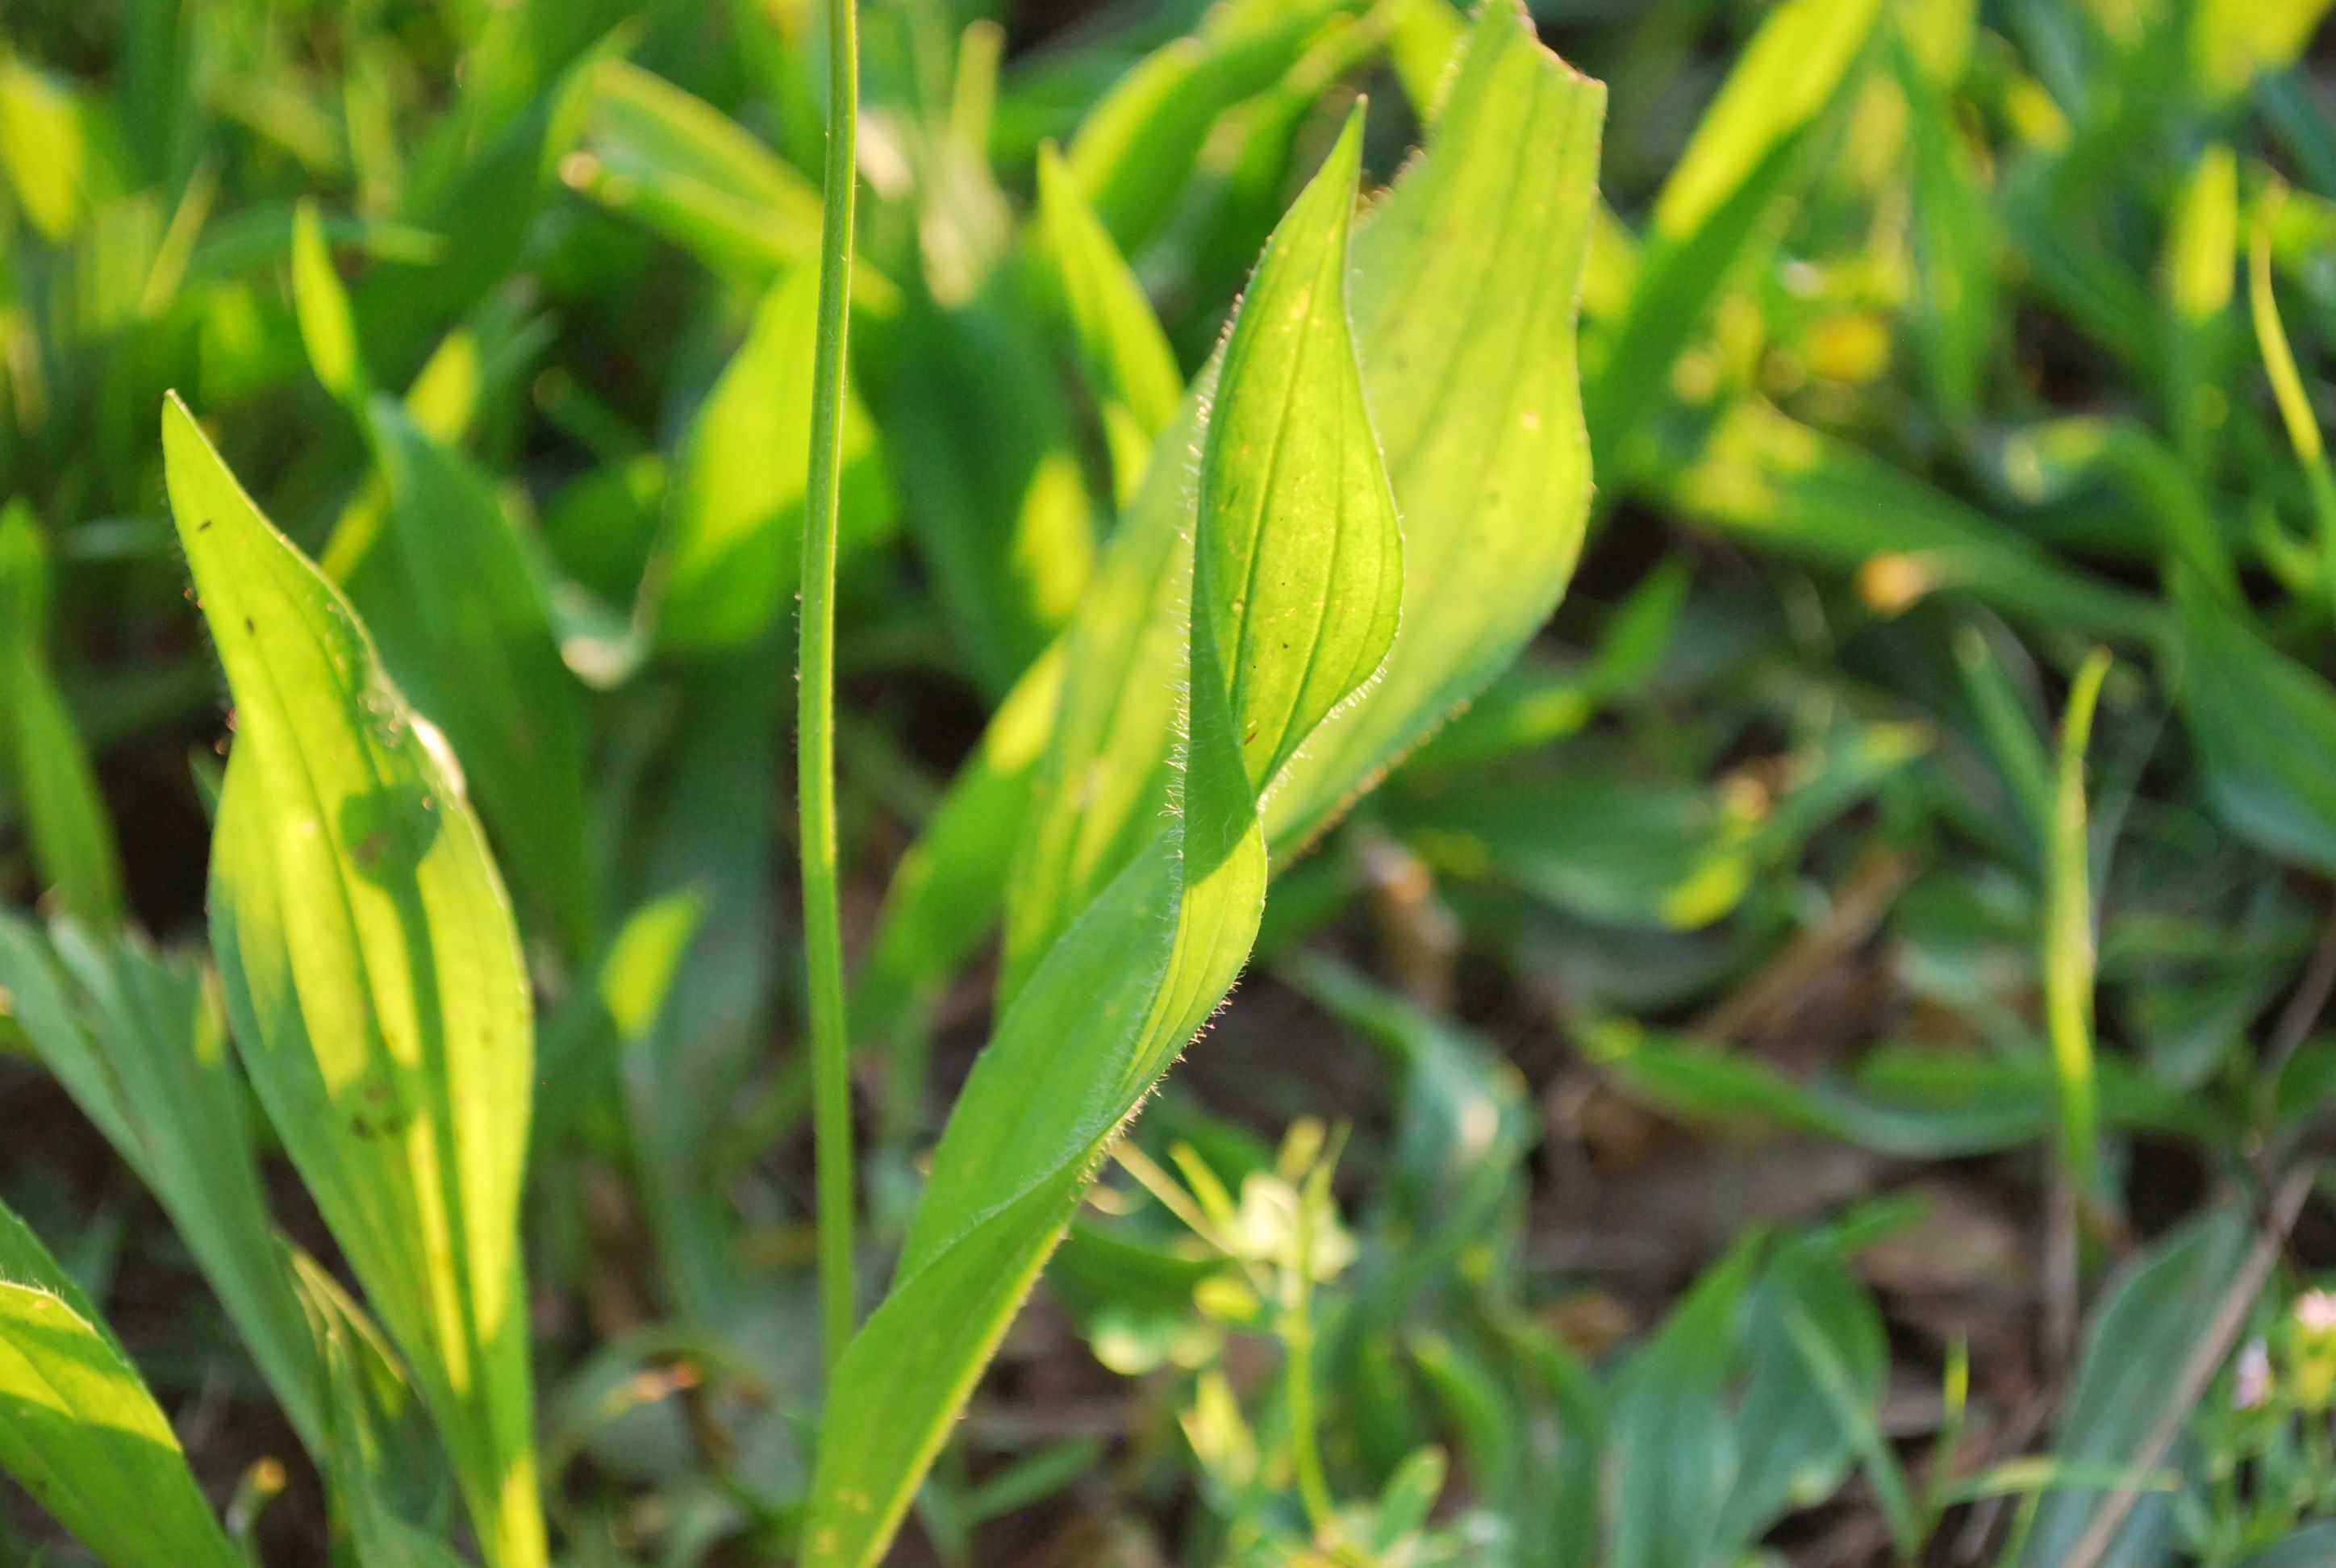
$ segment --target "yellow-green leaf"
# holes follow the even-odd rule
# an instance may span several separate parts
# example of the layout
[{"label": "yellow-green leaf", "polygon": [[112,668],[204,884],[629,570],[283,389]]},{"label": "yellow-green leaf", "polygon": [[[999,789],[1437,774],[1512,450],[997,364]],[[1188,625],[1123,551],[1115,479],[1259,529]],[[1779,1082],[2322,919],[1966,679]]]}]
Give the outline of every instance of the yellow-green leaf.
[{"label": "yellow-green leaf", "polygon": [[0,912],[0,987],[5,1005],[45,1066],[161,1203],[294,1427],[313,1453],[321,1451],[321,1378],[307,1323],[293,1290],[291,1264],[273,1225],[248,1121],[247,1093],[229,1058],[224,1031],[195,965],[155,955],[135,938],[89,932],[67,920],[44,935],[29,922]]},{"label": "yellow-green leaf", "polygon": [[[803,1551],[810,1568],[861,1568],[880,1558],[914,1489],[1118,1131],[1231,985],[1255,940],[1268,869],[1258,793],[1319,718],[1371,673],[1392,635],[1400,576],[1400,540],[1385,501],[1386,478],[1361,403],[1342,295],[1360,133],[1359,115],[1276,234],[1233,326],[1203,453],[1197,532],[1190,546],[1197,601],[1185,653],[1190,695],[1182,787],[1172,815],[1045,954],[1007,1009],[952,1114],[906,1236],[893,1289],[850,1347],[832,1385]],[[1279,483],[1280,465],[1334,482]]]},{"label": "yellow-green leaf", "polygon": [[[817,268],[806,266],[787,269],[762,297],[745,340],[707,395],[682,446],[670,502],[661,589],[656,610],[657,640],[667,648],[696,652],[749,645],[774,622],[795,588],[809,461],[808,437],[817,300]],[[843,422],[843,550],[853,550],[889,523],[892,502],[875,458],[875,429],[856,397],[848,397]]]},{"label": "yellow-green leaf", "polygon": [[339,593],[268,523],[175,397],[164,408],[163,438],[169,496],[202,608],[236,699],[237,727],[213,836],[210,928],[236,1041],[261,1101],[378,1316],[406,1359],[440,1428],[489,1562],[496,1568],[535,1568],[546,1556],[535,1479],[525,1301],[516,1232],[531,1074],[531,1002],[509,901],[443,737],[415,715],[382,670],[369,638]]},{"label": "yellow-green leaf", "polygon": [[1041,150],[1039,170],[1040,216],[1048,259],[1091,385],[1099,403],[1118,498],[1124,504],[1132,495],[1160,433],[1174,416],[1183,386],[1174,356],[1149,300],[1107,230],[1085,201],[1056,151],[1049,144]]},{"label": "yellow-green leaf", "polygon": [[15,1213],[0,1206],[0,1466],[111,1568],[243,1568],[244,1560],[221,1531],[189,1469],[175,1434],[125,1355],[82,1294]]}]

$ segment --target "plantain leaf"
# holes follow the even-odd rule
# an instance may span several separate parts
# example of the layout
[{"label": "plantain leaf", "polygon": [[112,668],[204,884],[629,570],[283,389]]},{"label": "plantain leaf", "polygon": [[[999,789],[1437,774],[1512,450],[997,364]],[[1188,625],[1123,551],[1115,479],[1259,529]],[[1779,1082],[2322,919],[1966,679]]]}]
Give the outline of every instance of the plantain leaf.
[{"label": "plantain leaf", "polygon": [[1605,90],[1539,46],[1521,11],[1503,2],[1488,5],[1449,91],[1430,157],[1411,170],[1357,237],[1354,309],[1368,393],[1405,526],[1405,621],[1378,680],[1331,718],[1292,765],[1266,815],[1276,845],[1305,840],[1494,678],[1541,627],[1563,594],[1580,550],[1591,485],[1575,351],[1575,307],[1596,185]]},{"label": "plantain leaf", "polygon": [[1270,243],[1231,331],[1201,468],[1185,756],[1176,813],[1047,952],[1006,1013],[954,1109],[907,1234],[893,1289],[850,1347],[831,1387],[804,1545],[806,1563],[828,1568],[874,1563],[1014,1312],[1060,1236],[1111,1140],[1233,982],[1252,945],[1264,898],[1266,855],[1258,795],[1312,727],[1372,671],[1392,639],[1401,573],[1399,535],[1361,392],[1344,301],[1346,250],[1361,146],[1359,112]]},{"label": "plantain leaf", "polygon": [[62,911],[102,931],[118,926],[123,918],[119,853],[88,755],[54,683],[46,651],[48,568],[42,535],[28,505],[19,497],[0,510],[0,762],[22,804],[41,879],[54,889]]},{"label": "plantain leaf", "polygon": [[1652,222],[1656,233],[1670,239],[1693,234],[1754,178],[1760,164],[1820,113],[1853,68],[1884,9],[1881,0],[1789,0],[1768,14],[1731,68],[1721,90],[1697,123],[1693,136],[1656,200]]},{"label": "plantain leaf", "polygon": [[[1474,32],[1431,147],[1357,230],[1352,309],[1364,383],[1404,524],[1406,615],[1378,679],[1329,719],[1290,765],[1265,807],[1275,843],[1299,843],[1494,676],[1545,618],[1572,573],[1588,501],[1589,470],[1574,374],[1572,307],[1591,209],[1603,89],[1539,47],[1520,9],[1492,5]],[[1071,635],[1055,743],[1040,769],[1008,898],[1005,993],[1146,836],[1164,798],[1177,667],[1175,627],[1189,596],[1172,549],[1199,502],[1190,463],[1158,461],[1114,537]],[[1205,368],[1160,452],[1189,450],[1215,372]]]},{"label": "plantain leaf", "polygon": [[1041,150],[1039,168],[1040,214],[1047,259],[1087,377],[1098,402],[1120,502],[1130,500],[1160,433],[1174,418],[1183,385],[1173,352],[1144,291],[1050,143]]},{"label": "plantain leaf", "polygon": [[[2069,1466],[2097,1466],[2123,1479],[2146,1479],[2137,1466],[2155,1430],[2167,1413],[2172,1374],[2190,1357],[2197,1337],[2242,1271],[2251,1228],[2244,1215],[2225,1207],[2211,1209],[2170,1232],[2117,1271],[2091,1315],[2053,1443],[2051,1457]],[[2100,1489],[2071,1489],[2045,1493],[2019,1563],[2027,1568],[2068,1562],[2105,1498]],[[2174,1560],[2177,1525],[2174,1498],[2146,1488],[2098,1562],[2118,1568],[2149,1568]],[[2186,1438],[2167,1458],[2178,1469],[2190,1447]]]},{"label": "plantain leaf", "polygon": [[1211,133],[1227,110],[1280,81],[1323,26],[1352,5],[1352,0],[1237,0],[1213,9],[1198,33],[1180,37],[1146,56],[1109,89],[1083,121],[1066,155],[1081,191],[1123,250],[1133,254],[1162,229],[1186,186]]},{"label": "plantain leaf", "polygon": [[593,61],[576,73],[559,114],[578,126],[578,145],[560,163],[560,176],[575,189],[667,236],[717,268],[756,278],[817,257],[821,195],[801,174],[713,106],[629,62],[611,57]]},{"label": "plantain leaf", "polygon": [[368,637],[342,597],[263,518],[175,397],[162,416],[166,476],[179,533],[237,705],[237,731],[214,830],[209,923],[234,1035],[261,1102],[381,1320],[404,1356],[441,1431],[488,1559],[497,1568],[533,1568],[546,1552],[536,1494],[524,1296],[515,1231],[529,1112],[531,1003],[508,899],[443,742],[384,675]]},{"label": "plantain leaf", "polygon": [[[750,645],[769,628],[794,589],[809,458],[808,440],[817,298],[817,269],[803,266],[787,270],[763,297],[744,342],[704,403],[682,447],[668,517],[664,576],[657,606],[657,636],[666,648],[698,651]],[[843,428],[843,550],[863,544],[891,521],[891,499],[875,455],[874,428],[856,397],[847,400]]]},{"label": "plantain leaf", "polygon": [[1726,1407],[1731,1380],[1737,1372],[1734,1352],[1747,1296],[1755,1284],[1758,1243],[1745,1240],[1705,1272],[1650,1339],[1634,1351],[1615,1375],[1607,1473],[1609,1535],[1604,1561],[1618,1568],[1708,1568],[1718,1557],[1732,1482],[1743,1460],[1734,1422],[1714,1417]]},{"label": "plantain leaf", "polygon": [[440,1541],[401,1518],[384,1496],[384,1478],[394,1471],[393,1458],[375,1424],[371,1373],[383,1372],[377,1346],[366,1342],[346,1301],[320,1283],[311,1298],[325,1368],[332,1438],[324,1464],[337,1513],[344,1518],[356,1561],[371,1568],[460,1568],[463,1561]]},{"label": "plantain leaf", "polygon": [[371,385],[349,299],[335,268],[318,211],[313,200],[304,199],[296,209],[291,252],[295,309],[302,340],[317,379],[335,398],[360,412],[371,395]]},{"label": "plantain leaf", "polygon": [[191,1474],[170,1427],[119,1345],[79,1290],[15,1214],[0,1205],[0,1466],[111,1568],[243,1568],[244,1560],[219,1526]]},{"label": "plantain leaf", "polygon": [[2205,772],[2209,801],[2230,830],[2276,857],[2336,875],[2336,692],[2319,675],[2268,646],[2193,577],[2184,572],[2175,578],[2183,674],[2181,706]]},{"label": "plantain leaf", "polygon": [[591,869],[584,859],[584,714],[575,683],[562,666],[532,560],[487,477],[453,448],[477,394],[477,347],[467,334],[451,334],[423,369],[403,404],[375,393],[351,310],[312,203],[303,201],[292,225],[292,297],[315,377],[358,419],[381,469],[349,502],[321,560],[361,611],[394,676],[464,756],[526,904],[570,953],[582,953],[594,937]]},{"label": "plantain leaf", "polygon": [[[1376,672],[1395,638],[1403,594],[1401,536],[1347,319],[1346,275],[1360,121],[1355,119],[1326,167],[1269,243],[1226,348],[1202,459],[1193,588],[1195,657],[1222,657],[1244,766],[1260,794],[1276,785],[1286,764],[1323,718]],[[1289,521],[1320,512],[1322,521],[1301,531]],[[1336,184],[1341,153],[1353,165]]]},{"label": "plantain leaf", "polygon": [[46,936],[28,922],[0,911],[0,986],[11,1012],[44,1063],[161,1203],[307,1447],[321,1452],[320,1375],[286,1251],[275,1234],[248,1124],[244,1088],[228,1057],[223,1031],[195,967],[155,955],[133,940],[99,938],[65,920]]},{"label": "plantain leaf", "polygon": [[[1005,968],[998,986],[1001,1006],[1080,907],[1136,855],[1153,834],[1173,778],[1170,740],[1176,729],[1179,667],[1186,657],[1192,558],[1184,540],[1198,506],[1198,469],[1188,461],[1153,462],[1063,639],[1051,741],[1034,769],[1005,894]],[[1217,362],[1204,366],[1175,424],[1162,437],[1162,453],[1188,453],[1200,440],[1205,408],[1217,391]],[[999,709],[1001,716],[1021,698],[1018,689]]]}]

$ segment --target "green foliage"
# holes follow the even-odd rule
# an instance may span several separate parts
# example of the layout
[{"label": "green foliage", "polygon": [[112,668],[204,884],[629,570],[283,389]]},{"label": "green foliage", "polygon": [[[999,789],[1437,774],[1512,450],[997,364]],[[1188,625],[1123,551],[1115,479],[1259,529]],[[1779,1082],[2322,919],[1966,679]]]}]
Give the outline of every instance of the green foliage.
[{"label": "green foliage", "polygon": [[[2289,1568],[2331,1555],[2336,1347],[2321,1156],[2336,1072],[2325,1004],[2336,960],[2336,500],[2323,433],[2336,202],[2323,0],[1677,0],[1606,6],[1403,0],[316,5],[22,3],[0,24],[0,1461],[48,1517],[0,1500],[0,1558],[131,1563],[795,1563],[1167,1561],[1234,1568],[1729,1568],[1804,1553],[2144,1568]],[[800,598],[799,753],[784,750]]]},{"label": "green foliage", "polygon": [[119,922],[122,910],[120,855],[101,802],[87,750],[57,690],[44,643],[49,627],[49,570],[40,530],[20,498],[0,511],[0,718],[5,718],[4,762],[23,805],[43,879],[54,886],[62,909],[99,930]]},{"label": "green foliage", "polygon": [[111,1565],[131,1568],[179,1563],[235,1568],[243,1561],[209,1512],[170,1426],[126,1356],[77,1288],[12,1212],[0,1208],[0,1466],[4,1466]]},{"label": "green foliage", "polygon": [[530,1075],[531,1008],[509,902],[443,738],[406,706],[344,599],[261,516],[181,404],[170,404],[162,424],[173,515],[238,706],[238,736],[219,806],[211,865],[211,925],[229,1018],[253,1086],[434,1412],[491,1563],[525,1566],[545,1555],[535,1482],[525,1300],[516,1231]]},{"label": "green foliage", "polygon": [[995,1037],[953,1112],[906,1237],[894,1285],[837,1368],[805,1540],[809,1563],[869,1563],[880,1557],[913,1487],[1121,1125],[1231,987],[1246,959],[1263,905],[1267,859],[1257,800],[1316,724],[1374,670],[1394,636],[1401,542],[1359,387],[1343,298],[1347,241],[1359,155],[1358,117],[1268,246],[1226,347],[1201,466],[1186,743],[1179,814],[1071,923],[1007,1006]]},{"label": "green foliage", "polygon": [[100,937],[67,920],[45,933],[13,917],[0,917],[0,984],[8,990],[15,1019],[43,1062],[165,1207],[304,1442],[316,1451],[323,1438],[321,1372],[297,1294],[288,1247],[274,1232],[243,1088],[234,1072],[215,999],[206,996],[202,977],[182,962],[155,956],[134,939]]}]

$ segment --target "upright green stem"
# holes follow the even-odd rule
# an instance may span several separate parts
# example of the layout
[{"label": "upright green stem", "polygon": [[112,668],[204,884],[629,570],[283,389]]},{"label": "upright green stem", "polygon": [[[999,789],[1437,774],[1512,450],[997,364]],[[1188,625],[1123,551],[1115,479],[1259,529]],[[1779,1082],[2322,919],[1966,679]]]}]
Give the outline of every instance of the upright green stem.
[{"label": "upright green stem", "polygon": [[802,549],[797,774],[816,1159],[818,1239],[824,1362],[832,1375],[853,1330],[854,1179],[844,979],[840,923],[832,733],[835,557],[855,200],[857,92],[856,0],[829,0],[829,123],[823,170],[824,198],[808,491]]}]

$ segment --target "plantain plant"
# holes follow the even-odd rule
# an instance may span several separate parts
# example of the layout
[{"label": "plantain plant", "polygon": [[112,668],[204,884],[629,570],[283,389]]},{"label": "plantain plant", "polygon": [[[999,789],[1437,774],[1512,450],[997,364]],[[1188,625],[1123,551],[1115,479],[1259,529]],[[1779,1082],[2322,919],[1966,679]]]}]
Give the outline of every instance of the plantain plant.
[{"label": "plantain plant", "polygon": [[2336,1291],[2324,1273],[2336,965],[2336,498],[2321,419],[2336,302],[2336,161],[2323,0],[1679,0],[1533,6],[1616,97],[1543,47],[1520,0],[449,0],[20,2],[0,7],[0,1563],[540,1564],[1175,1560],[1227,1568],[1725,1568],[1769,1554],[2260,1568],[2336,1559]]},{"label": "plantain plant", "polygon": [[[820,1118],[823,1317],[832,1366],[797,1549],[806,1565],[874,1563],[1104,1161],[1251,959],[1273,872],[1499,670],[1550,614],[1580,550],[1591,477],[1573,355],[1574,306],[1593,203],[1603,90],[1540,47],[1521,8],[1497,0],[1461,35],[1426,150],[1384,193],[1360,196],[1367,112],[1359,102],[1264,246],[1221,346],[1180,396],[1173,356],[1119,248],[1145,229],[1144,171],[1187,156],[1168,83],[1133,82],[1063,153],[1044,150],[1029,253],[1098,393],[1120,517],[1070,618],[1002,694],[991,730],[902,864],[860,979],[861,1040],[894,1058],[987,931],[1004,944],[994,1027],[906,1216],[889,1290],[855,1327],[852,1178],[834,887],[830,716],[837,519],[858,437],[843,360],[852,263],[852,6],[837,8],[828,189],[811,390],[777,405],[812,416],[805,497],[803,798]],[[533,998],[599,940],[581,814],[578,704],[550,658],[557,618],[496,496],[449,446],[478,408],[451,338],[401,401],[382,394],[315,208],[301,208],[290,248],[298,328],[320,382],[349,412],[379,468],[316,563],[269,522],[175,394],[162,408],[161,455],[179,543],[233,704],[232,740],[214,787],[208,962],[157,952],[126,926],[119,862],[82,746],[48,682],[39,530],[19,507],[0,526],[9,702],[36,854],[59,899],[50,925],[0,916],[0,981],[23,1036],[169,1213],[329,1487],[340,1536],[359,1563],[447,1562],[444,1501],[411,1481],[413,1407],[424,1415],[488,1568],[547,1563],[521,1218],[540,1061]],[[241,1561],[130,1361],[79,1287],[12,1214],[0,1215],[0,1462],[106,1562],[126,1567]],[[724,638],[772,615],[776,595],[701,570],[722,554],[726,478],[711,468],[693,481],[663,589],[638,612],[644,638]],[[300,1175],[355,1290],[277,1231],[260,1171],[271,1140]],[[608,57],[579,64],[561,102],[603,113],[671,93]],[[782,282],[745,352],[794,365],[811,293]],[[752,377],[716,393],[722,418],[760,442],[773,390]],[[490,842],[512,857],[517,908]]]}]

